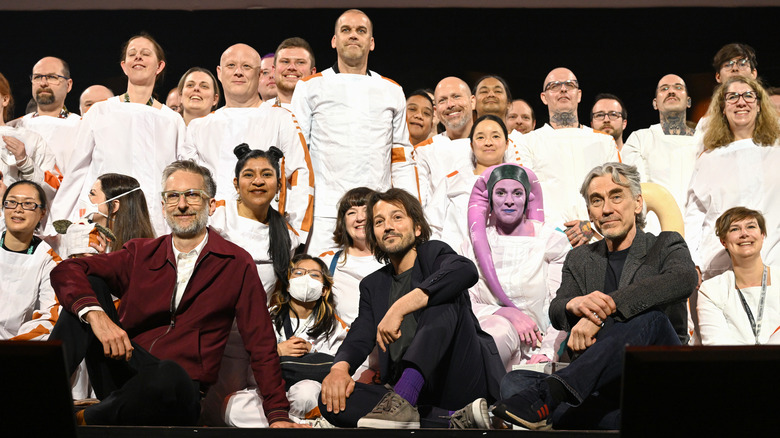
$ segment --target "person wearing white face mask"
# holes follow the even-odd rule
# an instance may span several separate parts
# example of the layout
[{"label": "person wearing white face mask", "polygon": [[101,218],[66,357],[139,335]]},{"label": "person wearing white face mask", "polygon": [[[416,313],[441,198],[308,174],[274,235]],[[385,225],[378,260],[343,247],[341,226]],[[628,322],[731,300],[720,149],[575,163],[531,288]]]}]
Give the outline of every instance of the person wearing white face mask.
[{"label": "person wearing white face mask", "polygon": [[[98,239],[99,243],[89,245],[98,253],[120,250],[126,242],[134,238],[154,238],[155,234],[150,219],[145,196],[137,180],[130,176],[114,173],[107,173],[98,177],[88,193],[87,199],[82,199],[79,206],[78,215],[111,230],[116,239],[112,241],[105,241],[102,236]],[[77,243],[66,237],[61,249],[68,256],[80,255],[84,253],[84,248],[76,248]]]},{"label": "person wearing white face mask", "polygon": [[[309,353],[323,353],[331,356],[335,354],[347,334],[347,325],[336,315],[332,289],[332,279],[328,272],[328,266],[320,259],[303,253],[293,259],[289,277],[289,289],[278,289],[272,300],[271,316],[277,339],[277,352],[282,359],[293,357],[300,358]],[[224,421],[227,425],[242,427],[265,427],[268,423],[259,415],[262,397],[252,386],[243,390],[235,392],[225,397]],[[321,383],[314,380],[301,380],[291,385],[287,391],[287,397],[290,403],[290,418],[302,423],[317,406]]]}]

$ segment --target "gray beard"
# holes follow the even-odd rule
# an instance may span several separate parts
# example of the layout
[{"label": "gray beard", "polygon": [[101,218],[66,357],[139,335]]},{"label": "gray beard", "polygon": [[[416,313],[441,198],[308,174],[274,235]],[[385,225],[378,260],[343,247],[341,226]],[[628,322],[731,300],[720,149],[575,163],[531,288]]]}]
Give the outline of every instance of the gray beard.
[{"label": "gray beard", "polygon": [[559,128],[580,127],[579,126],[578,118],[575,111],[569,112],[556,112],[551,115],[550,120],[551,124],[555,125]]}]

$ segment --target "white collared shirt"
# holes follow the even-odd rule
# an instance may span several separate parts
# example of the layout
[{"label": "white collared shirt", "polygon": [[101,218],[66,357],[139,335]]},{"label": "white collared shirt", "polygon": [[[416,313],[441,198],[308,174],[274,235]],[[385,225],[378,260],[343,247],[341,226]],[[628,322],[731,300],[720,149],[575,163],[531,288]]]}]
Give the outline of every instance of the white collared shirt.
[{"label": "white collared shirt", "polygon": [[175,297],[174,306],[174,311],[178,306],[188,283],[192,275],[198,259],[201,252],[205,246],[208,240],[208,232],[206,232],[202,241],[193,249],[186,253],[182,252],[176,248],[175,241],[172,245],[173,252],[176,263],[177,281],[174,290]]}]

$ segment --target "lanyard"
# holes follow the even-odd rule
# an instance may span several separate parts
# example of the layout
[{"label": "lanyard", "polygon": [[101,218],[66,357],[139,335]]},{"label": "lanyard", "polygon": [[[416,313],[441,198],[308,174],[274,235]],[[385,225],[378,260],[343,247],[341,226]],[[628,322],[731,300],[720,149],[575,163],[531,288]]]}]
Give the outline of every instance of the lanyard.
[{"label": "lanyard", "polygon": [[741,302],[749,320],[755,339],[755,344],[759,346],[759,334],[761,329],[767,286],[767,277],[768,269],[766,265],[764,265],[762,279],[762,289],[759,302],[758,321],[755,320],[742,292],[736,285],[736,277],[735,280],[735,286],[739,294]]}]

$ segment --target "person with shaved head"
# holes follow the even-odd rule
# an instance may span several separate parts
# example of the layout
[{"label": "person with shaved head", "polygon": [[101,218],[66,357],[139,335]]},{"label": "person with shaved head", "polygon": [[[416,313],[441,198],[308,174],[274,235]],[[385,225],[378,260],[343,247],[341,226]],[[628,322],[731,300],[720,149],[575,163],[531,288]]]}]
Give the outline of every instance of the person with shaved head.
[{"label": "person with shaved head", "polygon": [[684,211],[687,191],[697,156],[697,146],[694,140],[694,130],[688,126],[686,112],[692,106],[685,81],[677,74],[667,74],[662,77],[657,84],[652,104],[659,114],[660,123],[633,132],[626,141],[622,154],[623,161],[628,164],[637,165],[642,182],[650,182],[660,184],[669,190],[674,197],[681,211]]},{"label": "person with shaved head", "polygon": [[80,96],[79,105],[80,113],[82,117],[93,104],[110,98],[114,96],[114,94],[112,90],[102,85],[92,85],[85,89]]},{"label": "person with shaved head", "polygon": [[183,157],[195,159],[211,170],[217,182],[216,200],[233,200],[237,198],[234,186],[234,169],[236,159],[232,151],[238,144],[245,143],[252,149],[268,150],[272,146],[276,146],[284,153],[283,164],[284,173],[279,200],[273,203],[280,213],[289,215],[289,222],[301,236],[304,243],[311,226],[313,206],[314,184],[311,163],[305,141],[292,113],[278,106],[260,106],[263,102],[257,92],[261,71],[260,67],[261,57],[255,49],[248,45],[241,43],[230,46],[224,51],[216,68],[217,77],[222,85],[225,106],[204,117],[192,120],[188,126]]},{"label": "person with shaved head", "polygon": [[350,189],[363,186],[382,191],[392,187],[402,188],[418,196],[417,182],[406,120],[406,101],[402,86],[368,69],[368,56],[375,47],[372,22],[364,12],[352,8],[341,14],[336,21],[331,46],[337,51],[337,61],[333,66],[296,83],[291,102],[293,111],[309,146],[316,180],[324,183],[317,185],[313,229],[308,251],[313,254],[323,253],[335,246],[332,237],[336,224],[338,200]]},{"label": "person with shaved head", "polygon": [[439,82],[434,91],[434,107],[446,129],[445,131],[415,146],[415,159],[417,163],[420,186],[420,196],[423,206],[427,205],[435,188],[445,179],[448,174],[469,163],[471,159],[471,145],[468,137],[473,124],[473,111],[476,102],[467,83],[458,77],[446,77]]},{"label": "person with shaved head", "polygon": [[593,236],[586,209],[578,201],[580,183],[590,169],[606,162],[619,161],[619,155],[615,142],[611,136],[594,130],[580,123],[577,112],[582,96],[579,80],[570,69],[559,67],[551,71],[545,78],[540,96],[543,104],[548,107],[549,122],[540,128],[515,138],[515,142],[508,147],[507,160],[516,162],[532,169],[538,177],[544,193],[545,221],[561,229],[565,228],[571,244],[577,246],[588,242]]}]

